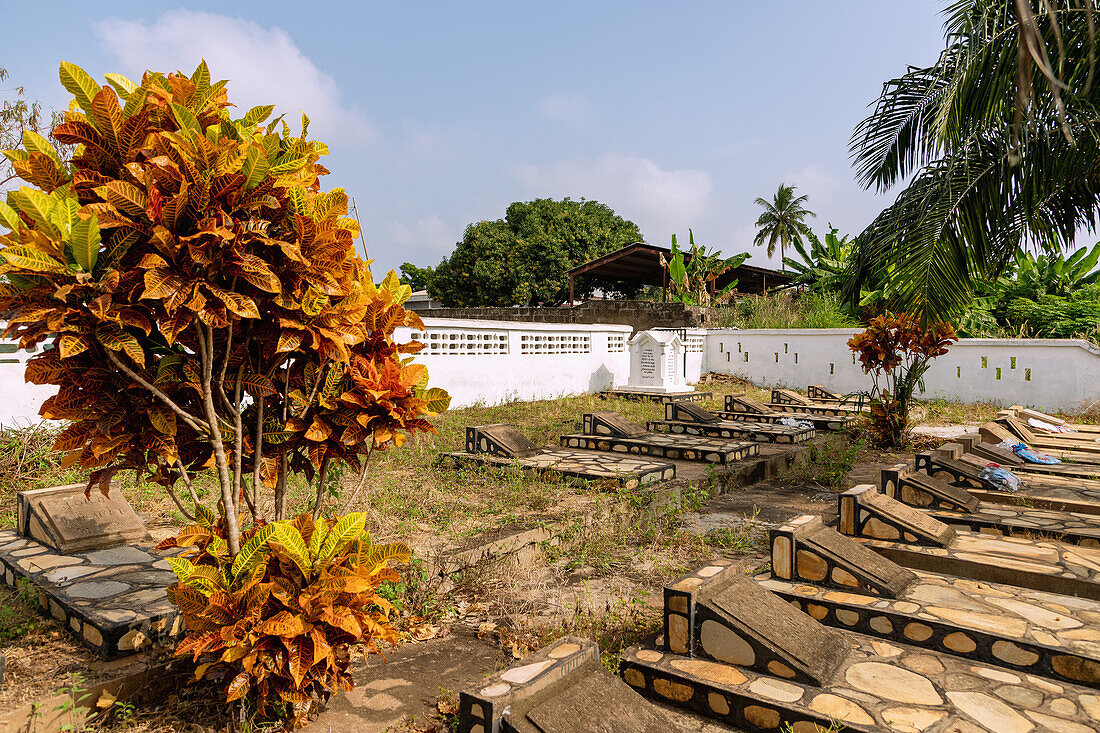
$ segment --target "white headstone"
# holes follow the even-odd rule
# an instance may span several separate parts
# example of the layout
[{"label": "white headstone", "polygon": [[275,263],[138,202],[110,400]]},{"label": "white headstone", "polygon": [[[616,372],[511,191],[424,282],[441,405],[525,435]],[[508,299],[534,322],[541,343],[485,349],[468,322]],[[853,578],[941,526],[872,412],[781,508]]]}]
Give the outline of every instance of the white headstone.
[{"label": "white headstone", "polygon": [[682,392],[690,389],[685,380],[684,344],[675,332],[651,331],[638,332],[628,343],[631,363],[629,380],[625,390],[661,393]]}]

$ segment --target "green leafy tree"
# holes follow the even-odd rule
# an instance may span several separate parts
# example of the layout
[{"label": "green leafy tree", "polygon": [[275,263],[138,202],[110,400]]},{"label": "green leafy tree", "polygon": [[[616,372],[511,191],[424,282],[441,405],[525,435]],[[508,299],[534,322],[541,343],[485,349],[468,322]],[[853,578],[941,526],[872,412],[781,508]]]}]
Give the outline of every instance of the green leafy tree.
[{"label": "green leafy tree", "polygon": [[1096,192],[1100,183],[1100,130],[1096,113],[1100,100],[1100,80],[1096,79],[1095,0],[1039,4],[1038,0],[971,0],[951,3],[946,12],[946,48],[933,65],[911,69],[904,75],[886,82],[872,114],[857,127],[851,144],[860,183],[881,192],[907,181],[897,199],[860,234],[846,295],[854,301],[867,280],[882,279],[889,266],[894,287],[890,306],[934,321],[956,316],[968,307],[980,283],[997,279],[1025,240],[1053,252],[1081,227],[1094,228],[1100,208]]},{"label": "green leafy tree", "polygon": [[[468,226],[452,254],[434,268],[421,268],[406,264],[401,270],[411,281],[416,279],[426,285],[432,297],[448,307],[466,307],[556,304],[564,302],[569,296],[568,269],[642,239],[637,224],[619,217],[610,207],[595,201],[541,199],[509,205],[504,219],[474,223]],[[639,289],[586,276],[577,279],[575,297],[586,297],[598,288],[613,296],[634,297]]]},{"label": "green leafy tree", "polygon": [[754,240],[754,245],[767,247],[767,256],[772,258],[778,245],[781,257],[786,261],[785,251],[795,240],[812,235],[805,221],[807,217],[815,217],[814,213],[803,206],[809,198],[805,195],[795,196],[796,187],[780,183],[778,188],[771,201],[761,198],[756,198],[755,203],[764,209],[756,222],[757,234]]}]

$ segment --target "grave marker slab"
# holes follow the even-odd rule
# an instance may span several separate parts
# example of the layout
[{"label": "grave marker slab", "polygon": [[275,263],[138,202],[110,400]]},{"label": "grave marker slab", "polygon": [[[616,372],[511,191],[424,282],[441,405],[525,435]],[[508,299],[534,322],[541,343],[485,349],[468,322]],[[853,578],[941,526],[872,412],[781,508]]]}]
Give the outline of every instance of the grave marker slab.
[{"label": "grave marker slab", "polygon": [[85,484],[67,485],[19,492],[17,496],[19,532],[64,554],[112,547],[147,540],[149,535],[144,525],[115,484],[107,496],[95,490],[85,499]]}]

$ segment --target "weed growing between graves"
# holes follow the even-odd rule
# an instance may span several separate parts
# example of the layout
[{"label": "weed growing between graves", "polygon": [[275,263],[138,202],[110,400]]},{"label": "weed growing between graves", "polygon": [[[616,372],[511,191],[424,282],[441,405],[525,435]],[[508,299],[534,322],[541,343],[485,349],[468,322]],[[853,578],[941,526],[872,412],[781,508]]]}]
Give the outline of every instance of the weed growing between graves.
[{"label": "weed growing between graves", "polygon": [[866,441],[861,437],[854,437],[846,433],[831,433],[816,441],[806,444],[804,456],[786,475],[785,479],[788,484],[807,486],[830,491],[837,491],[842,488],[847,477],[866,448]]},{"label": "weed growing between graves", "polygon": [[0,585],[0,645],[26,636],[43,625],[43,621],[40,616],[37,600],[37,592],[31,584],[24,579],[20,579],[15,589]]}]

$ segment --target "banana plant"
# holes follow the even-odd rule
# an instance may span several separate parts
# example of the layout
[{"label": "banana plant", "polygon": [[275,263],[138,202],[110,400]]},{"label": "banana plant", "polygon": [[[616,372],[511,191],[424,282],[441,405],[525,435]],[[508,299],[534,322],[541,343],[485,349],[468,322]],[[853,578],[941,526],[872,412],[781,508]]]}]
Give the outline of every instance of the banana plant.
[{"label": "banana plant", "polygon": [[715,292],[715,282],[726,273],[740,266],[751,256],[747,253],[741,253],[724,259],[718,250],[708,252],[705,246],[694,243],[693,231],[689,229],[689,249],[686,253],[679,248],[676,235],[672,235],[671,251],[668,259],[662,254],[660,258],[662,266],[667,270],[669,282],[669,296],[672,300],[690,305],[709,306],[718,305],[729,301],[736,292],[737,280],[732,280],[720,291]]},{"label": "banana plant", "polygon": [[823,240],[811,231],[806,234],[809,250],[801,238],[795,238],[792,243],[801,261],[785,256],[784,263],[794,274],[793,285],[803,285],[815,290],[839,290],[845,277],[852,246],[848,236],[838,237],[838,230],[829,223],[829,230]]}]

